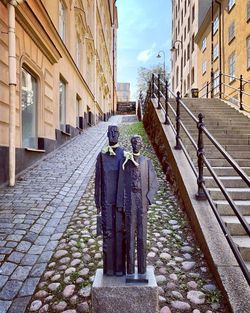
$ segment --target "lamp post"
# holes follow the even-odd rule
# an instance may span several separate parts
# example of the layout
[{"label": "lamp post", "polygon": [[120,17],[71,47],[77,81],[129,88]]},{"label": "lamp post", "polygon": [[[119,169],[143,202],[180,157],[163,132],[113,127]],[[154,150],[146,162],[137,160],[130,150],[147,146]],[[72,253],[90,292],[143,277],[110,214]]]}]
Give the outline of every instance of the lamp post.
[{"label": "lamp post", "polygon": [[177,48],[174,46],[177,44],[179,44],[181,48],[181,72],[180,79],[181,87],[180,94],[182,97],[182,90],[183,86],[182,88],[183,82],[183,42],[180,40],[175,40],[171,49],[171,53],[172,52],[176,51]]},{"label": "lamp post", "polygon": [[162,50],[160,50],[157,55],[156,57],[159,58],[161,58],[161,53],[163,56],[163,70],[164,80],[163,78],[164,82],[166,78],[166,74],[165,59],[165,52]]}]

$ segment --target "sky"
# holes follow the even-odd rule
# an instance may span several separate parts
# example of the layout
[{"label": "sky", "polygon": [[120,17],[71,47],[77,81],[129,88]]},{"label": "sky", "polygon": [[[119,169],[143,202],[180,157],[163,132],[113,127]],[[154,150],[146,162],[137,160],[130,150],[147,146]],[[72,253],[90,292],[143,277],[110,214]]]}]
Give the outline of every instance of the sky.
[{"label": "sky", "polygon": [[171,27],[171,0],[117,0],[118,16],[118,78],[118,82],[130,82],[131,86],[131,100],[137,100],[137,70],[141,67],[149,67],[154,65],[163,64],[163,53],[161,53],[162,58],[155,58],[160,50],[164,50],[165,54],[166,70],[168,73],[170,69]]}]

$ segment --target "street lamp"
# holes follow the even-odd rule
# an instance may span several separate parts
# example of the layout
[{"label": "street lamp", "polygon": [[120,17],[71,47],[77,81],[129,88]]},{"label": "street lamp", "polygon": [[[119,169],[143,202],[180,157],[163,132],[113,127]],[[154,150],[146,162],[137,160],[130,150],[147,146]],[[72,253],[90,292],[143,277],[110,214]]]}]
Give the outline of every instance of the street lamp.
[{"label": "street lamp", "polygon": [[166,79],[166,75],[165,60],[165,52],[162,50],[160,50],[157,55],[156,57],[159,58],[161,58],[161,52],[163,56],[163,67],[164,81]]},{"label": "street lamp", "polygon": [[172,52],[176,51],[177,48],[175,46],[176,42],[178,44],[180,44],[181,48],[181,73],[180,78],[181,88],[180,93],[182,97],[182,93],[183,77],[183,42],[180,40],[175,40],[171,49],[169,50]]}]

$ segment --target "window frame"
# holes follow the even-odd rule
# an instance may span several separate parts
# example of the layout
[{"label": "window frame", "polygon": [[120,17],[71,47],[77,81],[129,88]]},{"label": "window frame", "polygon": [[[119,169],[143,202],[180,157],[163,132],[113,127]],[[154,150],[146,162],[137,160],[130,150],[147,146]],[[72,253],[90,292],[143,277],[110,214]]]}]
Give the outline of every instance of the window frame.
[{"label": "window frame", "polygon": [[228,44],[230,44],[233,40],[234,38],[235,40],[235,21],[232,21],[230,25],[229,24],[228,33]]},{"label": "window frame", "polygon": [[219,28],[219,15],[216,15],[213,22],[213,35],[215,35]]},{"label": "window frame", "polygon": [[[236,59],[236,55],[235,51],[233,52],[232,52],[228,58],[228,73],[230,77],[229,78],[229,83],[233,83],[231,82],[235,81],[235,75]],[[233,73],[232,74],[231,69],[233,69]],[[232,61],[234,62],[231,62]]]},{"label": "window frame", "polygon": [[247,38],[247,45],[246,43],[247,47],[247,70],[250,70],[250,34]]},{"label": "window frame", "polygon": [[228,12],[230,12],[233,8],[235,5],[235,0],[228,0]]},{"label": "window frame", "polygon": [[206,50],[207,46],[207,37],[205,36],[202,40],[202,42],[201,51],[204,52]]}]

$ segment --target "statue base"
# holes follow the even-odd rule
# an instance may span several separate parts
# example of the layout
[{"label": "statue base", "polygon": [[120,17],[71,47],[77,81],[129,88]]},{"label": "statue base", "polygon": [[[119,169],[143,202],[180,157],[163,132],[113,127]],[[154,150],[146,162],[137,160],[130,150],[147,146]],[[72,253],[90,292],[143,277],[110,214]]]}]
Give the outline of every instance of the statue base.
[{"label": "statue base", "polygon": [[154,268],[148,265],[146,275],[148,283],[135,281],[126,284],[126,276],[117,277],[115,276],[105,276],[102,269],[97,269],[92,289],[92,313],[144,313],[159,313],[158,300],[158,289],[154,273]]}]

